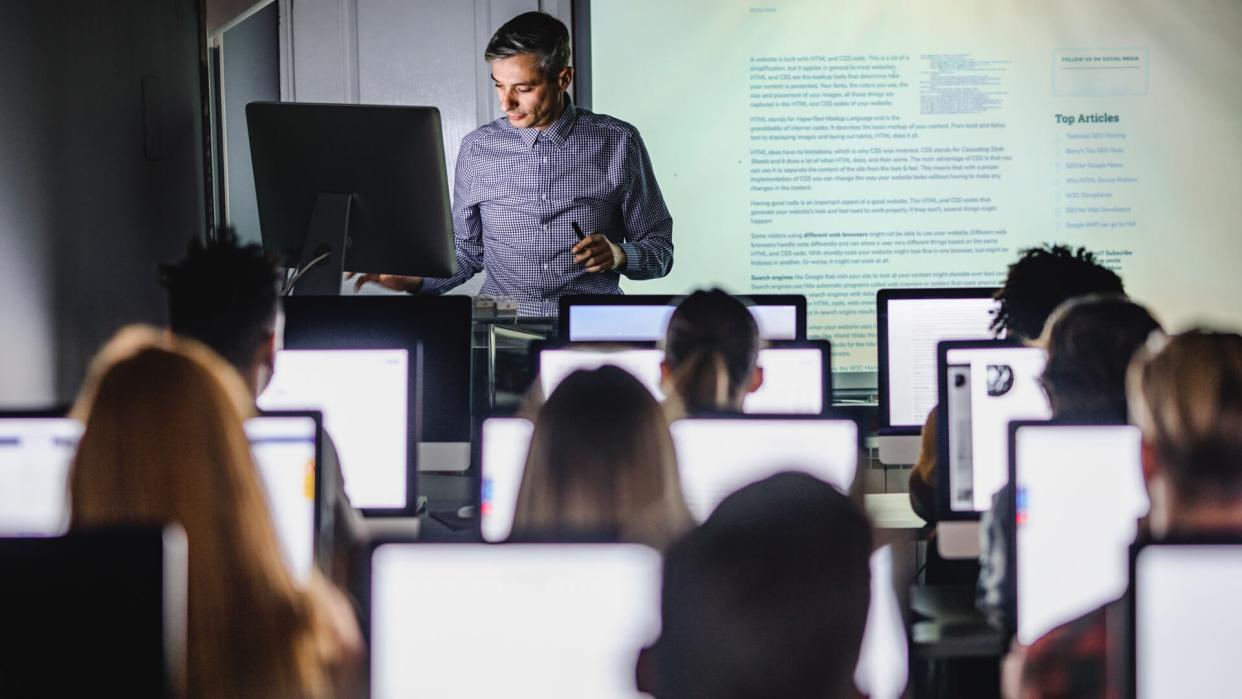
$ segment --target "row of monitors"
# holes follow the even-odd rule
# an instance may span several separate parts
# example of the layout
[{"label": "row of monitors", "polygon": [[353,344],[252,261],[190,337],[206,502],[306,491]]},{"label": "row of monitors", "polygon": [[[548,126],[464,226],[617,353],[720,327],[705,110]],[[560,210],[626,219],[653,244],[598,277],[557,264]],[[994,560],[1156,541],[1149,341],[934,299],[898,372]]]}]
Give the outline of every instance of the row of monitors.
[{"label": "row of monitors", "polygon": [[[313,568],[321,521],[321,480],[317,466],[320,462],[320,415],[310,411],[266,414],[246,420],[245,427],[261,481],[266,493],[276,533],[288,566],[296,579],[307,580]],[[77,420],[61,417],[4,415],[0,417],[0,535],[47,536],[63,533],[69,522],[68,474],[83,428]]]},{"label": "row of monitors", "polygon": [[[640,648],[654,640],[659,628],[660,555],[644,546],[619,544],[381,544],[372,551],[369,605],[371,691],[374,697],[525,694],[552,696],[635,697],[633,664]],[[0,599],[5,600],[6,632],[0,639],[0,690],[5,695],[65,695],[112,690],[138,696],[162,695],[181,673],[185,644],[186,541],[179,531],[99,530],[41,539],[0,539],[0,567],[24,574],[0,576]],[[1237,688],[1228,668],[1235,646],[1229,642],[1242,620],[1236,589],[1242,582],[1242,540],[1144,542],[1120,551],[1121,590],[1129,583],[1126,618],[1129,671],[1134,697],[1232,696]],[[892,593],[889,551],[885,547],[872,556],[872,606],[855,679],[859,688],[872,697],[898,697],[905,683],[906,650],[899,609]],[[1057,573],[1081,577],[1073,565],[1056,564]],[[67,661],[82,672],[61,673]]]}]

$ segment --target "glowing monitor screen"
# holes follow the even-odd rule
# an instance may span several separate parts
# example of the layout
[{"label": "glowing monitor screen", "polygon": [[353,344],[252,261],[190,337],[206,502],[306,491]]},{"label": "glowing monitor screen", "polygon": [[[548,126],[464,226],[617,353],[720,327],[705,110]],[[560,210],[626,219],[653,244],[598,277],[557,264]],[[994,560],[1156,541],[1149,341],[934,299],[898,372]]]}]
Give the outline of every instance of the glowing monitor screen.
[{"label": "glowing monitor screen", "polygon": [[1140,550],[1134,563],[1134,651],[1136,696],[1140,699],[1162,699],[1166,697],[1225,697],[1238,695],[1237,654],[1237,634],[1242,625],[1242,598],[1237,594],[1242,581],[1242,543],[1206,545],[1148,545]]},{"label": "glowing monitor screen", "polygon": [[1051,414],[1046,396],[1038,380],[1045,363],[1045,352],[1037,347],[998,346],[948,349],[944,374],[946,400],[941,407],[947,439],[940,447],[941,453],[947,452],[947,467],[950,508],[957,512],[982,512],[990,509],[993,495],[1008,481],[1008,437],[1010,420],[1046,420]]},{"label": "glowing monitor screen", "polygon": [[69,515],[68,474],[83,427],[77,420],[66,418],[0,417],[0,535],[53,535],[61,533],[67,528]]},{"label": "glowing monitor screen", "polygon": [[920,430],[937,399],[937,345],[942,340],[991,339],[992,334],[989,328],[997,302],[989,298],[923,298],[895,299],[887,300],[886,334],[887,350],[880,363],[880,371],[885,373],[886,395],[889,421],[887,427]]},{"label": "glowing monitor screen", "polygon": [[639,650],[656,639],[659,631],[660,557],[656,551],[640,545],[580,545],[392,544],[378,547],[372,559],[371,640],[371,689],[377,699],[415,697],[489,697],[518,696],[624,698],[641,696],[635,687],[634,666]]},{"label": "glowing monitor screen", "polygon": [[480,526],[484,540],[492,542],[505,541],[511,532],[517,500],[533,428],[531,421],[520,418],[490,418],[484,421],[482,428],[481,487]]},{"label": "glowing monitor screen", "polygon": [[858,453],[857,427],[852,421],[842,420],[737,418],[693,418],[674,421],[671,425],[683,491],[692,514],[701,521],[707,518],[719,503],[729,495],[747,485],[783,471],[804,471],[847,492],[855,476]]},{"label": "glowing monitor screen", "polygon": [[325,430],[331,434],[339,454],[345,488],[353,506],[359,508],[402,508],[407,505],[408,403],[408,352],[404,350],[283,350],[278,353],[272,382],[259,398],[259,406],[266,410],[317,410],[323,413]]},{"label": "glowing monitor screen", "polygon": [[[669,319],[675,309],[675,305],[601,305],[590,304],[571,306],[569,310],[570,330],[569,341],[656,341],[664,338]],[[755,305],[749,307],[758,325],[761,337],[770,340],[797,340],[797,310],[796,306]]]},{"label": "glowing monitor screen", "polygon": [[245,428],[260,476],[267,495],[273,523],[288,564],[296,579],[304,581],[309,578],[314,562],[316,489],[316,456],[318,431],[315,419],[308,417],[264,416],[246,420]]},{"label": "glowing monitor screen", "polygon": [[[760,351],[757,362],[764,372],[764,380],[758,390],[745,396],[742,411],[749,413],[817,414],[823,412],[825,406],[824,383],[824,356],[819,348],[765,348]],[[663,401],[665,396],[661,387],[661,364],[663,352],[657,349],[579,349],[560,348],[542,350],[540,354],[541,389],[547,397],[561,381],[574,371],[594,369],[604,365],[619,366],[633,375],[650,390],[657,399]]]},{"label": "glowing monitor screen", "polygon": [[1146,514],[1149,505],[1141,471],[1139,430],[1131,426],[1043,426],[1016,427],[1013,449],[1016,496],[1016,565],[1018,640],[1027,646],[1054,628],[1122,596],[1128,583],[1129,548],[1137,533],[1137,519]]}]

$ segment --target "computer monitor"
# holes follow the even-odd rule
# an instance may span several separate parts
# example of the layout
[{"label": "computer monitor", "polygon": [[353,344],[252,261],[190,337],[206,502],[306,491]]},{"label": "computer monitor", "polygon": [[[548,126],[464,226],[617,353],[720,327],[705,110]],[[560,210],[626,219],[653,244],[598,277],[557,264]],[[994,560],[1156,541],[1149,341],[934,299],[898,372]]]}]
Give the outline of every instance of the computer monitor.
[{"label": "computer monitor", "polygon": [[802,416],[781,416],[753,415],[744,417],[706,417],[675,420],[670,427],[676,451],[682,488],[690,511],[700,521],[705,520],[724,498],[743,487],[779,472],[791,470],[806,472],[848,493],[855,475],[859,451],[858,431],[854,421]]},{"label": "computer monitor", "polygon": [[0,536],[49,536],[64,532],[68,525],[68,473],[84,428],[78,420],[46,413],[0,413]]},{"label": "computer monitor", "polygon": [[1222,697],[1238,695],[1239,675],[1236,669],[1238,628],[1242,628],[1242,598],[1237,594],[1242,578],[1242,540],[1236,537],[1204,538],[1169,539],[1158,543],[1143,542],[1132,548],[1129,645],[1129,678],[1133,683],[1131,696],[1141,699],[1172,697]]},{"label": "computer monitor", "polygon": [[481,430],[481,485],[479,510],[481,535],[485,541],[498,542],[506,540],[511,533],[520,486],[534,426],[529,420],[513,417],[494,417],[484,420]]},{"label": "computer monitor", "polygon": [[634,663],[641,648],[654,641],[659,632],[661,555],[646,546],[628,544],[384,544],[372,554],[370,616],[371,692],[376,699],[416,696],[441,697],[453,696],[639,697],[634,681]]},{"label": "computer monitor", "polygon": [[[414,462],[421,471],[463,471],[469,469],[472,420],[471,406],[472,332],[473,303],[469,297],[457,295],[437,296],[399,296],[296,297],[285,299],[286,322],[283,345],[290,349],[406,349],[410,352],[409,438]],[[415,355],[421,348],[421,367],[414,363]]]},{"label": "computer monitor", "polygon": [[[743,400],[744,413],[823,414],[831,407],[831,350],[827,341],[806,341],[802,342],[777,342],[759,351],[758,366],[764,370],[764,381],[758,390],[745,396]],[[650,390],[659,401],[665,399],[661,384],[661,363],[664,353],[652,345],[635,343],[601,345],[589,343],[569,343],[557,345],[537,345],[535,349],[539,359],[538,374],[543,395],[548,396],[563,379],[576,370],[597,368],[605,364],[619,366],[633,375]]]},{"label": "computer monitor", "polygon": [[1055,628],[1123,595],[1128,583],[1129,548],[1138,533],[1137,520],[1149,510],[1140,461],[1141,435],[1137,427],[1125,425],[1109,426],[1019,421],[1010,424],[1010,455],[1011,507],[1016,519],[1009,544],[1010,578],[1016,586],[1017,640],[1027,646]]},{"label": "computer monitor", "polygon": [[938,510],[941,521],[978,519],[980,513],[990,509],[993,496],[1008,480],[1008,450],[1009,422],[1016,420],[1045,420],[1051,417],[1051,410],[1039,379],[1046,361],[1045,350],[999,340],[983,341],[941,341],[938,346],[939,415],[937,441]]},{"label": "computer monitor", "polygon": [[333,254],[293,288],[296,293],[339,294],[342,271],[445,277],[457,271],[440,115],[435,107],[253,102],[245,106],[263,246],[287,268],[302,267],[326,250]]},{"label": "computer monitor", "polygon": [[855,684],[862,694],[872,699],[900,699],[907,685],[909,669],[907,640],[901,607],[894,587],[893,546],[885,543],[874,551],[869,559],[871,596],[866,624],[854,677]]},{"label": "computer monitor", "polygon": [[990,326],[998,303],[993,299],[996,288],[915,288],[911,289],[880,289],[877,294],[878,405],[878,445],[880,461],[887,464],[912,464],[917,460],[920,435],[928,414],[937,401],[936,364],[936,346],[940,340],[993,338]]},{"label": "computer monitor", "polygon": [[267,496],[272,520],[288,566],[296,579],[303,582],[308,581],[313,569],[321,520],[321,490],[324,485],[319,477],[321,420],[319,412],[268,412],[246,420],[245,429],[259,474]]},{"label": "computer monitor", "polygon": [[185,537],[179,528],[129,527],[78,530],[59,537],[0,538],[0,617],[4,620],[0,639],[0,697],[68,697],[91,696],[160,697],[180,696],[185,679],[188,577],[188,551]]},{"label": "computer monitor", "polygon": [[[663,339],[672,312],[683,297],[671,295],[566,295],[559,298],[559,331],[561,340],[578,341],[655,341]],[[806,340],[806,298],[800,295],[760,295],[742,296],[749,305],[759,327],[761,337],[770,340]]]},{"label": "computer monitor", "polygon": [[281,350],[277,354],[272,381],[257,401],[263,410],[315,410],[322,413],[325,429],[331,434],[339,455],[345,488],[353,507],[382,514],[409,510],[415,501],[415,474],[409,448],[409,351],[402,349],[379,350]]}]

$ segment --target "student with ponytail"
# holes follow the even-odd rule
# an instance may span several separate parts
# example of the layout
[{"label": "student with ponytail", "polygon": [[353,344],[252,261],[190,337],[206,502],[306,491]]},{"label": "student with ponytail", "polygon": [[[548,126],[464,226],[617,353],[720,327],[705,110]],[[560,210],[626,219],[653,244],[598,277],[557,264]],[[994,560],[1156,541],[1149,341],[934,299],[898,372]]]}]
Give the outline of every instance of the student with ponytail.
[{"label": "student with ponytail", "polygon": [[762,385],[762,371],[757,365],[761,341],[755,320],[743,302],[718,289],[696,291],[681,301],[671,317],[663,345],[665,354],[662,364],[664,391],[670,398],[670,416],[719,412],[741,412],[744,396]]}]

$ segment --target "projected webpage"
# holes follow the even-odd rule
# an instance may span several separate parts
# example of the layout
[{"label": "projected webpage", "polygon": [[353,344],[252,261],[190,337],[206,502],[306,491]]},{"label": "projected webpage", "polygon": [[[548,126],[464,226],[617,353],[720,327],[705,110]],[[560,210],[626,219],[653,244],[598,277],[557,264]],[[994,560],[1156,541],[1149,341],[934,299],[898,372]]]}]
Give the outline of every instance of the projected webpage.
[{"label": "projected webpage", "polygon": [[266,495],[275,529],[288,566],[297,580],[306,581],[311,574],[314,558],[314,531],[317,427],[314,419],[306,417],[269,417],[249,418],[244,425]]},{"label": "projected webpage", "polygon": [[792,470],[806,472],[848,493],[855,475],[858,453],[857,428],[853,422],[841,420],[719,419],[691,419],[675,420],[670,427],[675,445],[682,488],[690,511],[700,521],[706,519],[721,501],[744,486],[780,472]]},{"label": "projected webpage", "polygon": [[1137,533],[1137,520],[1148,512],[1148,500],[1140,469],[1140,432],[1133,426],[1022,426],[1015,434],[1016,546],[1018,641],[1029,645],[1054,628],[1122,596],[1128,583],[1129,548]]},{"label": "projected webpage", "polygon": [[887,305],[887,337],[888,353],[886,365],[890,427],[921,428],[938,398],[937,371],[937,345],[942,340],[990,339],[993,335],[989,329],[997,303],[991,299],[956,298],[957,299],[891,299]]},{"label": "projected webpage", "polygon": [[403,697],[487,697],[520,696],[624,698],[641,696],[635,687],[634,664],[640,649],[655,640],[659,632],[660,554],[639,545],[414,545],[382,545],[372,557],[371,686],[376,699]]},{"label": "projected webpage", "polygon": [[1242,325],[1242,305],[1204,301],[1242,297],[1242,276],[1235,272],[1242,249],[1235,222],[1242,219],[1242,84],[1235,71],[1242,62],[1242,3],[1201,0],[1052,0],[1037,3],[940,0],[912,3],[829,0],[591,0],[590,18],[590,109],[633,123],[642,135],[676,226],[677,263],[663,280],[621,281],[627,292],[676,294],[716,283],[736,293],[799,293],[807,295],[809,337],[832,339],[836,371],[875,371],[875,332],[870,301],[878,288],[997,286],[1020,249],[1056,240],[1093,249],[1126,280],[1127,292],[1149,304],[1173,327],[1199,319],[1226,325]]},{"label": "projected webpage", "polygon": [[990,509],[993,495],[1008,481],[1008,450],[1009,422],[1016,420],[1043,420],[1052,416],[1047,398],[1038,381],[1046,360],[1043,349],[1028,347],[993,347],[995,348],[949,349],[946,355],[946,382],[947,404],[943,406],[948,436],[947,444],[950,506],[954,511],[981,512]]},{"label": "projected webpage", "polygon": [[[665,337],[667,327],[675,305],[625,305],[619,304],[594,305],[596,304],[570,306],[570,341],[658,341]],[[772,306],[756,305],[749,308],[756,321],[761,337],[768,340],[797,340],[797,309],[793,306]]]},{"label": "projected webpage", "polygon": [[[757,391],[744,396],[742,411],[753,414],[785,413],[790,414],[818,414],[824,410],[823,373],[824,353],[814,348],[768,348],[760,351],[756,364],[764,370],[764,381]],[[606,365],[618,366],[631,374],[647,387],[658,400],[664,401],[660,364],[664,353],[656,349],[608,350],[574,349],[546,349],[540,352],[540,369],[541,387],[545,396],[549,396],[558,384],[575,370],[590,370]]]},{"label": "projected webpage", "polygon": [[317,410],[323,413],[324,428],[332,437],[338,451],[345,488],[353,506],[359,508],[401,508],[407,505],[408,355],[407,350],[283,350],[278,353],[272,382],[258,399],[259,406],[266,410]]},{"label": "projected webpage", "polygon": [[0,535],[15,536],[61,534],[67,529],[69,516],[68,479],[69,471],[83,428],[79,421],[67,418],[0,418]]},{"label": "projected webpage", "polygon": [[1242,579],[1242,544],[1232,545],[1149,545],[1141,550],[1135,564],[1135,592],[1134,647],[1136,695],[1139,699],[1162,699],[1166,697],[1235,697],[1238,691],[1237,656],[1237,633],[1242,624],[1242,600],[1238,594],[1238,584]]},{"label": "projected webpage", "polygon": [[532,422],[521,418],[490,418],[484,421],[482,428],[481,489],[480,525],[483,539],[490,542],[504,541],[511,533],[520,486],[533,429]]}]

